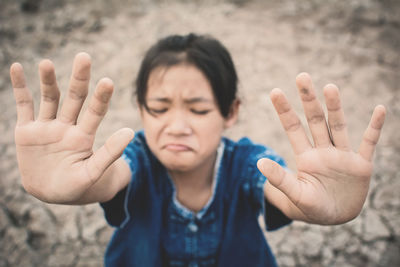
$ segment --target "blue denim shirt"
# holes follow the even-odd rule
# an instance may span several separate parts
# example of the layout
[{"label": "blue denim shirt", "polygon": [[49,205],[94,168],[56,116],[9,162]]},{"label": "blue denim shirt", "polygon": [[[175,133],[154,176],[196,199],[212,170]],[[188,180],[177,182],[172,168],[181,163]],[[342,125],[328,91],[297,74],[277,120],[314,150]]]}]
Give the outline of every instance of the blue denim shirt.
[{"label": "blue denim shirt", "polygon": [[256,163],[259,158],[267,157],[285,166],[285,162],[270,149],[253,143],[247,137],[235,142],[226,138],[222,139],[222,147],[218,167],[216,171],[214,192],[211,199],[199,213],[194,213],[179,204],[176,199],[174,186],[165,168],[155,157],[147,146],[143,132],[139,132],[125,150],[123,156],[131,168],[132,179],[128,186],[107,203],[101,203],[108,223],[116,228],[105,255],[105,266],[112,266],[265,266],[276,266],[276,262],[266,241],[258,220],[259,214],[263,214],[268,230],[274,230],[291,222],[285,215],[265,200],[263,188],[266,178],[257,170]]}]

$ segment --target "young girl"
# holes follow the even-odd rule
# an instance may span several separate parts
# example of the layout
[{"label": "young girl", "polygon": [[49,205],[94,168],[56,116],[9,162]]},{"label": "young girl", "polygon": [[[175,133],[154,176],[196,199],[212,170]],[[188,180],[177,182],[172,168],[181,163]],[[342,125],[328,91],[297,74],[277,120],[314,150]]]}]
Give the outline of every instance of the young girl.
[{"label": "young girl", "polygon": [[122,129],[111,136],[101,148],[93,153],[92,148],[97,128],[106,112],[113,89],[112,81],[106,78],[100,81],[86,111],[78,123],[77,119],[87,94],[90,72],[90,57],[82,52],[75,57],[69,90],[58,113],[59,95],[52,62],[44,59],[39,66],[42,96],[38,118],[34,120],[33,101],[25,82],[21,65],[17,63],[13,64],[10,71],[17,105],[18,120],[15,133],[18,161],[24,188],[38,199],[51,203],[78,204],[100,202],[108,222],[116,229],[105,256],[106,266],[275,266],[276,262],[268,246],[258,222],[259,214],[263,215],[268,230],[276,229],[290,223],[292,219],[321,224],[337,224],[347,222],[358,215],[367,195],[372,168],[371,160],[384,121],[385,111],[383,106],[376,107],[357,153],[351,151],[337,87],[329,83],[324,89],[328,115],[328,124],[307,73],[301,73],[296,80],[314,143],[310,143],[300,122],[280,89],[274,89],[270,96],[294,150],[297,166],[297,175],[286,169],[284,161],[270,149],[244,138],[236,142],[222,137],[223,131],[236,123],[240,102],[237,97],[237,76],[230,55],[221,43],[211,37],[190,34],[185,36],[171,36],[161,40],[148,51],[142,63],[136,82],[136,95],[144,130],[135,134],[129,129]]}]

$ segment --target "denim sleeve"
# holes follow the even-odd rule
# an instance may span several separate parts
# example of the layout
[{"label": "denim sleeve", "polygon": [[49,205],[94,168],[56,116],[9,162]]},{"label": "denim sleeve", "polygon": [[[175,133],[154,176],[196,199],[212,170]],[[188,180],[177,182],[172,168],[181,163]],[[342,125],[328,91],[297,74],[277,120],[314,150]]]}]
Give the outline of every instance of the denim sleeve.
[{"label": "denim sleeve", "polygon": [[104,211],[105,217],[109,225],[113,226],[114,227],[119,227],[122,223],[127,217],[124,207],[125,200],[127,192],[127,187],[126,187],[119,192],[114,197],[114,198],[107,202],[101,203],[100,204]]},{"label": "denim sleeve", "polygon": [[282,166],[286,168],[286,164],[282,157],[278,156],[271,148],[266,147],[262,152],[256,153],[252,160],[253,161],[252,166],[255,167],[254,171],[257,178],[254,184],[254,195],[258,202],[261,203],[261,211],[263,214],[266,227],[267,230],[270,231],[276,230],[292,222],[293,221],[289,218],[267,200],[264,195],[264,190],[263,190],[265,182],[268,178],[261,173],[256,166],[257,161],[262,158],[268,158],[276,162]]},{"label": "denim sleeve", "polygon": [[105,217],[109,225],[116,227],[123,227],[129,219],[130,217],[128,206],[129,195],[136,194],[133,192],[137,189],[139,181],[135,177],[140,177],[140,166],[138,163],[138,157],[137,153],[140,153],[140,147],[138,147],[137,141],[135,142],[131,142],[125,149],[121,157],[127,162],[130,168],[132,175],[131,181],[128,185],[115,195],[112,199],[107,202],[101,203],[100,204],[104,211]]}]

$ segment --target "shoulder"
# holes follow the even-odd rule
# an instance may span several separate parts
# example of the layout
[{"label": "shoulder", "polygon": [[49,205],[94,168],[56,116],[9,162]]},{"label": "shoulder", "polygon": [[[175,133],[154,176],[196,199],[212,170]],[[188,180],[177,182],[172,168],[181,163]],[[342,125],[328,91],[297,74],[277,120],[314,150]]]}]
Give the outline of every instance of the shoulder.
[{"label": "shoulder", "polygon": [[122,157],[128,164],[131,170],[132,176],[132,181],[139,183],[146,181],[147,184],[150,179],[154,183],[160,180],[165,176],[167,172],[165,168],[161,163],[151,151],[146,141],[145,134],[143,130],[136,132],[135,136],[131,142],[128,145],[123,152]]},{"label": "shoulder", "polygon": [[275,161],[281,165],[286,167],[286,165],[282,157],[281,157],[271,148],[265,145],[253,142],[252,140],[247,137],[243,137],[237,141],[232,140],[224,137],[223,140],[225,146],[225,150],[227,154],[232,154],[230,155],[234,160],[235,162],[244,164],[248,163],[252,165],[262,158],[268,158]]},{"label": "shoulder", "polygon": [[123,152],[123,153],[122,157],[129,163],[127,164],[133,164],[133,161],[138,158],[149,156],[151,154],[145,138],[144,132],[142,130],[137,132],[136,132],[134,137],[130,143],[127,146]]},{"label": "shoulder", "polygon": [[143,151],[143,149],[147,149],[148,148],[143,130],[135,132],[135,135],[131,142],[129,143],[124,152],[134,152],[140,150],[138,151]]},{"label": "shoulder", "polygon": [[155,169],[156,166],[158,170],[160,163],[151,151],[147,144],[144,132],[142,130],[135,133],[135,137],[133,139],[128,145],[123,152],[122,157],[127,163],[129,166],[133,175],[135,174],[139,174],[143,172],[150,171]]},{"label": "shoulder", "polygon": [[271,153],[269,148],[263,145],[255,143],[247,137],[244,137],[237,141],[233,141],[227,138],[222,138],[225,146],[221,165],[220,174],[223,178],[224,188],[223,197],[225,205],[236,205],[233,203],[247,203],[257,215],[262,206],[263,194],[263,186],[266,179],[257,167],[257,161],[262,158]]},{"label": "shoulder", "polygon": [[[268,158],[275,161],[282,166],[286,167],[285,161],[272,149],[264,145],[255,143],[247,137],[244,137],[237,141],[233,141],[227,138],[223,138],[224,148],[224,153],[221,162],[220,175],[225,176],[226,186],[233,190],[237,186],[246,188],[261,187],[262,189],[264,182],[265,184],[266,177],[258,170],[257,165],[258,160],[262,158]],[[228,186],[229,183],[232,186]]]}]

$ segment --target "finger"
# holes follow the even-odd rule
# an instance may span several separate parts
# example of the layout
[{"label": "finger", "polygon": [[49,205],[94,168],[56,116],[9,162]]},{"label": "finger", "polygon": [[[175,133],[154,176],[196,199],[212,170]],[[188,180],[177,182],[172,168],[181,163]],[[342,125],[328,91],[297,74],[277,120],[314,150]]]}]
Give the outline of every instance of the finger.
[{"label": "finger", "polygon": [[346,150],[350,149],[349,139],[348,137],[347,126],[343,110],[341,106],[341,102],[340,97],[339,90],[334,84],[329,84],[324,87],[324,92],[328,113],[328,119],[329,129],[330,129],[333,142],[336,147],[341,149]]},{"label": "finger", "polygon": [[298,117],[290,105],[282,91],[276,88],[271,91],[270,96],[271,100],[280,119],[281,123],[287,134],[290,142],[293,148],[295,155],[300,154],[307,150],[311,148],[311,144],[306,135],[303,127]]},{"label": "finger", "polygon": [[16,102],[17,114],[17,124],[24,124],[34,120],[34,106],[32,97],[31,93],[28,88],[27,88],[23,71],[22,65],[18,63],[13,63],[10,68],[10,74],[12,85],[14,89],[14,97]]},{"label": "finger", "polygon": [[270,184],[277,188],[287,196],[294,204],[298,203],[301,196],[301,186],[298,179],[291,173],[286,170],[280,165],[276,162],[266,158],[262,158],[257,162],[257,166],[261,173],[266,177]]},{"label": "finger", "polygon": [[43,60],[39,65],[39,71],[41,91],[41,100],[39,113],[38,120],[48,120],[55,119],[56,117],[58,106],[60,94],[57,84],[56,79],[54,67],[53,63],[49,60]]},{"label": "finger", "polygon": [[306,73],[300,73],[296,78],[296,82],[303,105],[304,110],[308,123],[314,142],[315,146],[321,146],[325,147],[331,145],[331,142],[325,118],[324,112],[320,103],[317,99],[312,83],[310,76]]},{"label": "finger", "polygon": [[89,160],[87,164],[88,170],[93,180],[93,183],[97,181],[108,167],[116,160],[120,157],[126,147],[134,136],[134,132],[128,128],[123,128],[118,131],[108,138],[105,144],[97,150]]},{"label": "finger", "polygon": [[86,97],[88,93],[88,88],[90,77],[90,71],[91,63],[90,56],[86,53],[78,53],[74,59],[73,68],[68,91],[62,106],[60,113],[60,120],[64,122],[72,124],[76,123],[78,116]]},{"label": "finger", "polygon": [[103,78],[103,79],[99,81],[93,96],[90,101],[88,108],[84,114],[82,119],[79,123],[79,127],[84,131],[89,134],[95,134],[96,131],[101,121],[106,113],[108,108],[108,104],[114,89],[113,84],[111,80],[107,78]]},{"label": "finger", "polygon": [[374,110],[369,124],[365,132],[359,148],[359,154],[367,160],[371,161],[376,145],[378,142],[379,138],[384,122],[386,114],[385,106],[378,105]]}]

